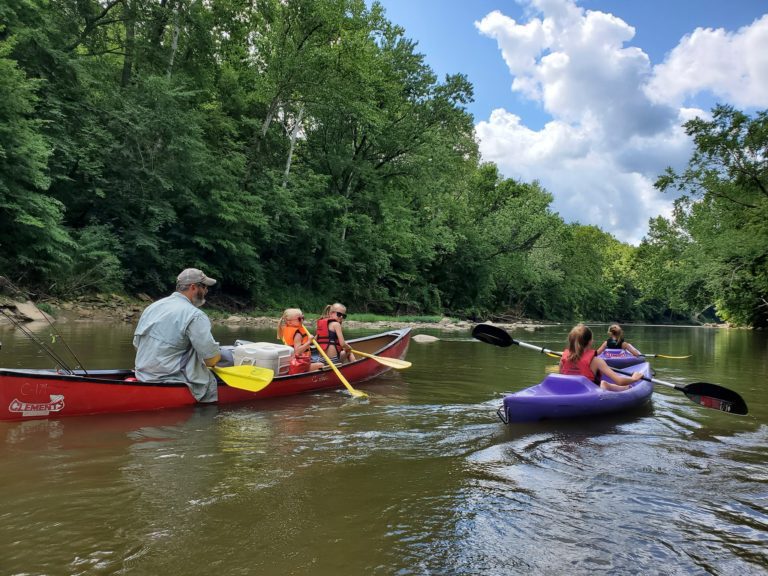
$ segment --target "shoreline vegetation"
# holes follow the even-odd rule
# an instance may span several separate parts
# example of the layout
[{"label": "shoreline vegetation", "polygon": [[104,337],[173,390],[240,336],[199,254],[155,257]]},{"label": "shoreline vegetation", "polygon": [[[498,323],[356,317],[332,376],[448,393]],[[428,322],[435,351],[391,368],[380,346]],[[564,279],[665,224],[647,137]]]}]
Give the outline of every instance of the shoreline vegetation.
[{"label": "shoreline vegetation", "polygon": [[[70,300],[47,300],[36,304],[30,300],[23,301],[5,297],[0,300],[0,307],[20,322],[46,321],[44,313],[51,322],[110,322],[137,323],[142,311],[154,300],[147,296],[132,298],[116,294],[97,294]],[[500,318],[473,320],[441,316],[420,316],[416,315],[390,316],[351,312],[344,325],[350,328],[367,328],[382,329],[410,327],[419,329],[455,332],[469,331],[477,323],[486,322],[510,330],[522,329],[529,331],[548,326],[569,325],[573,323],[519,318]],[[215,308],[216,303],[212,302],[204,308],[214,325],[262,327],[276,327],[281,311],[250,310],[235,313]],[[686,323],[685,327],[735,328],[727,323],[706,323],[695,326]],[[586,321],[590,325],[610,324],[610,321]],[[309,318],[320,317],[319,312],[307,312]],[[0,317],[0,324],[10,323],[5,317]]]}]

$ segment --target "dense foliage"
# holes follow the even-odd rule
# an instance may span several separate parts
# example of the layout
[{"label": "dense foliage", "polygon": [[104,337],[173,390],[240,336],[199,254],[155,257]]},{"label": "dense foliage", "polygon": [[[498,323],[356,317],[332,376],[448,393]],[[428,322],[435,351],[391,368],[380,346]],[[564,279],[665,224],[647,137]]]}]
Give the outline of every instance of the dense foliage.
[{"label": "dense foliage", "polygon": [[670,220],[659,218],[652,222],[650,235],[638,251],[640,260],[654,263],[659,273],[646,278],[645,292],[670,303],[672,309],[695,317],[713,307],[721,318],[739,324],[768,327],[768,112],[760,112],[753,118],[722,104],[714,108],[712,120],[694,119],[685,124],[686,132],[693,137],[696,148],[687,168],[681,175],[669,169],[656,183],[660,189],[676,188],[687,193],[676,201],[674,215]]},{"label": "dense foliage", "polygon": [[[463,108],[472,98],[472,87],[462,74],[438,79],[401,29],[386,20],[380,5],[351,0],[3,0],[0,13],[0,273],[43,294],[70,296],[92,291],[166,294],[180,269],[196,265],[222,281],[214,302],[237,307],[301,306],[313,310],[332,300],[343,300],[352,310],[389,313],[448,313],[472,316],[515,315],[553,319],[656,320],[694,313],[713,303],[725,317],[751,323],[765,285],[765,199],[747,174],[721,166],[701,177],[668,175],[670,185],[697,186],[698,200],[680,200],[675,222],[658,221],[640,252],[593,227],[565,223],[550,208],[552,196],[538,185],[501,178],[496,166],[480,162],[470,114]],[[703,170],[719,150],[702,140],[691,170]],[[721,199],[730,185],[743,205]],[[650,279],[637,271],[650,265],[660,273]],[[760,149],[743,153],[758,165]],[[724,226],[736,227],[742,236],[730,236]],[[711,190],[716,175],[723,190]]]}]

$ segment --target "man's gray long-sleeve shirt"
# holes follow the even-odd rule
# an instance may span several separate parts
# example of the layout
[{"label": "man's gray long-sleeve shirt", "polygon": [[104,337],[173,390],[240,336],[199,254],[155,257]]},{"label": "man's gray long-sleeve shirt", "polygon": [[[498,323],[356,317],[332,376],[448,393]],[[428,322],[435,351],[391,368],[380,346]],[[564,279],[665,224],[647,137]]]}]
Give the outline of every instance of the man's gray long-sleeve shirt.
[{"label": "man's gray long-sleeve shirt", "polygon": [[146,308],[142,314],[134,334],[133,343],[137,350],[135,370],[137,380],[151,382],[187,382],[193,396],[200,402],[212,402],[217,400],[217,386],[215,377],[203,360],[219,355],[219,347],[211,333],[211,323],[206,314],[191,303],[187,297],[177,291],[169,296],[155,302]]}]

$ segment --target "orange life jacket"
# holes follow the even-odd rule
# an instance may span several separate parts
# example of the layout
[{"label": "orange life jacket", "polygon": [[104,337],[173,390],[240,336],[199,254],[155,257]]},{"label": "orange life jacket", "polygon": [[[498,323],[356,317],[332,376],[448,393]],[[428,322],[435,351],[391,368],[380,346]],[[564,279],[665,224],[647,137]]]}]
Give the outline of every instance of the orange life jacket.
[{"label": "orange life jacket", "polygon": [[[301,344],[305,344],[309,339],[303,325],[300,328],[292,326],[284,326],[282,332],[282,339],[285,344],[294,348],[295,346],[295,336],[297,332],[301,334]],[[299,356],[308,356],[311,354],[309,348],[302,352],[297,355]]]},{"label": "orange life jacket", "polygon": [[597,375],[591,370],[590,365],[597,352],[593,349],[586,350],[579,359],[576,364],[569,359],[570,353],[567,348],[563,353],[560,362],[560,373],[566,375],[581,375],[594,382]]}]

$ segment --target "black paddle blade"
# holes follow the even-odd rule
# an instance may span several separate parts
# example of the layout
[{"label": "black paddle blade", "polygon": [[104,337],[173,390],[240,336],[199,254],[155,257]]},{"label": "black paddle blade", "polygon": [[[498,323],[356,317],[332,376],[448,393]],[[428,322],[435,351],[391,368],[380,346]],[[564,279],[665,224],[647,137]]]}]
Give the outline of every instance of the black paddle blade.
[{"label": "black paddle blade", "polygon": [[501,347],[510,347],[513,343],[513,339],[505,330],[495,326],[487,324],[477,324],[472,331],[472,336],[482,342]]},{"label": "black paddle blade", "polygon": [[697,382],[686,386],[681,389],[689,399],[696,403],[706,407],[740,415],[744,415],[748,414],[748,408],[745,402],[739,394],[729,389],[714,384],[703,382]]}]

